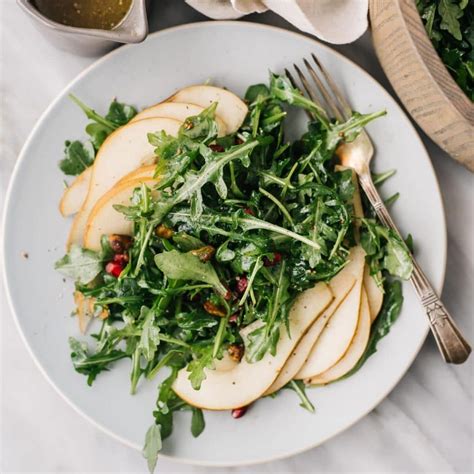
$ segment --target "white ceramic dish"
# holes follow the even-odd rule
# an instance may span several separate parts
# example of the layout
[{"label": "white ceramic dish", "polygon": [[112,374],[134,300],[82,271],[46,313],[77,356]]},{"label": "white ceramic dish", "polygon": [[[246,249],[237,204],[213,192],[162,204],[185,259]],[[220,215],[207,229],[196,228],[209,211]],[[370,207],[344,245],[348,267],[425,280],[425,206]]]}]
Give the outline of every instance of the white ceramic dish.
[{"label": "white ceramic dish", "polygon": [[[31,354],[49,381],[79,412],[111,435],[133,447],[141,448],[145,430],[151,423],[157,383],[142,384],[134,397],[129,395],[129,360],[120,361],[115,369],[99,376],[93,388],[88,387],[84,377],[74,372],[69,358],[68,335],[79,336],[76,321],[68,317],[72,308],[72,285],[53,270],[53,262],[62,256],[70,222],[60,216],[57,206],[63,187],[63,176],[57,167],[65,139],[80,137],[86,121],[82,113],[66,96],[70,91],[99,111],[105,110],[112,96],[141,107],[160,101],[181,87],[209,79],[242,95],[249,84],[266,81],[269,69],[280,73],[288,65],[315,51],[350,97],[354,108],[364,113],[386,108],[389,115],[369,125],[369,130],[377,148],[375,170],[397,168],[398,172],[382,189],[387,197],[397,189],[402,195],[393,208],[393,216],[404,233],[411,232],[416,240],[419,260],[439,292],[442,288],[446,259],[446,228],[439,188],[428,156],[415,130],[400,108],[385,90],[363,70],[330,49],[306,37],[275,28],[240,22],[208,22],[174,28],[151,35],[142,45],[123,47],[100,60],[69,85],[42,116],[24,147],[12,178],[5,211],[4,266],[9,299],[20,331]],[[409,285],[404,284],[405,301],[401,317],[379,346],[379,350],[355,376],[333,385],[307,391],[318,411],[313,415],[300,408],[295,393],[286,390],[276,398],[259,401],[242,419],[234,420],[228,412],[206,413],[207,430],[196,440],[189,433],[189,413],[178,414],[173,436],[165,442],[163,455],[185,462],[209,465],[240,465],[274,460],[314,447],[347,428],[371,410],[390,392],[412,363],[427,333],[425,316]],[[297,120],[293,127],[302,126]]]}]

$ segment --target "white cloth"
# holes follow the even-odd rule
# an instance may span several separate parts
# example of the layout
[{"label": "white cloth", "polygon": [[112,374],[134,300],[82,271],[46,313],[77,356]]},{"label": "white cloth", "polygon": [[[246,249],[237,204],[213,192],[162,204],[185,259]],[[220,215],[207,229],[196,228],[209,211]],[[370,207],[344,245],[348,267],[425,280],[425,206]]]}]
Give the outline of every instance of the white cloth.
[{"label": "white cloth", "polygon": [[301,30],[314,35],[327,42],[337,44],[343,44],[353,42],[364,33],[368,26],[368,0],[185,0],[189,5],[210,18],[217,19],[236,19],[251,13],[260,13],[270,9]]}]

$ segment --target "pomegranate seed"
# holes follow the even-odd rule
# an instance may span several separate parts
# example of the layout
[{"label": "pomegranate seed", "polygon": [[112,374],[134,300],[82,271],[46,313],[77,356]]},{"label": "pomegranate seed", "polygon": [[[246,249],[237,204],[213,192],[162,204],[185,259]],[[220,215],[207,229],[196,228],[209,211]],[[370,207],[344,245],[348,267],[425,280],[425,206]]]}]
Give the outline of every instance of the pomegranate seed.
[{"label": "pomegranate seed", "polygon": [[231,410],[231,414],[234,419],[237,419],[245,415],[246,412],[248,408],[248,406],[247,406]]},{"label": "pomegranate seed", "polygon": [[254,216],[255,214],[253,210],[249,208],[245,208],[244,211],[244,213],[250,215]]},{"label": "pomegranate seed", "polygon": [[279,252],[275,252],[273,255],[273,257],[271,260],[265,257],[264,260],[264,264],[267,268],[268,267],[274,266],[281,262],[282,256]]},{"label": "pomegranate seed", "polygon": [[228,288],[227,291],[225,295],[224,294],[224,299],[227,301],[231,300],[233,296],[231,291]]},{"label": "pomegranate seed", "polygon": [[236,136],[235,143],[237,145],[239,145],[244,143],[243,140],[237,137]]},{"label": "pomegranate seed", "polygon": [[114,262],[108,262],[105,268],[105,271],[109,274],[117,278],[118,278],[123,270],[123,266],[121,264]]},{"label": "pomegranate seed", "polygon": [[220,153],[225,151],[224,147],[218,144],[211,144],[209,147],[212,151]]},{"label": "pomegranate seed", "polygon": [[237,323],[238,319],[238,315],[235,313],[236,314],[232,314],[229,318],[229,322],[230,324],[234,324]]},{"label": "pomegranate seed", "polygon": [[236,279],[237,283],[236,284],[236,289],[238,293],[243,294],[245,291],[248,285],[248,280],[246,276],[243,276],[239,277],[240,276],[236,277]]},{"label": "pomegranate seed", "polygon": [[129,260],[129,258],[127,254],[116,254],[115,256],[114,254],[113,262],[117,263],[124,267],[128,262]]}]

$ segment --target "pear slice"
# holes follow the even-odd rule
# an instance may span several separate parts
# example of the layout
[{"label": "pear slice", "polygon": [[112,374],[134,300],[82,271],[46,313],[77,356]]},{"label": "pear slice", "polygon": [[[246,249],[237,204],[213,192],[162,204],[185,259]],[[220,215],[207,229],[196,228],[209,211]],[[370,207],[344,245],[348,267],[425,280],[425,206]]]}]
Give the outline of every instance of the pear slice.
[{"label": "pear slice", "polygon": [[216,114],[222,119],[226,126],[227,132],[229,134],[236,132],[242,124],[248,112],[248,107],[237,95],[225,89],[207,85],[197,85],[184,88],[180,90],[175,94],[165,101],[168,102],[191,103],[205,108],[209,107],[212,103],[217,102]]},{"label": "pear slice", "polygon": [[172,119],[162,118],[151,118],[130,123],[116,130],[106,139],[99,150],[94,163],[88,194],[80,211],[76,215],[69,236],[67,244],[68,249],[73,243],[82,246],[87,222],[91,211],[100,197],[115,185],[119,180],[132,171],[144,165],[155,163],[154,147],[148,143],[148,133],[163,131],[171,135],[177,135],[181,122]]},{"label": "pear slice", "polygon": [[130,198],[132,197],[133,191],[143,183],[150,187],[158,181],[154,178],[146,177],[142,177],[116,184],[113,188],[103,195],[97,202],[90,214],[86,227],[84,239],[84,247],[96,251],[101,250],[101,239],[102,235],[118,234],[121,235],[133,235],[133,223],[125,218],[125,216],[114,208],[115,205],[130,205]]},{"label": "pear slice", "polygon": [[352,273],[356,281],[353,287],[331,318],[313,347],[307,361],[296,375],[295,379],[305,379],[321,373],[327,370],[335,364],[346,352],[356,332],[359,317],[359,313],[365,256],[364,250],[359,246],[352,248],[349,257],[350,261],[345,268]]},{"label": "pear slice", "polygon": [[143,166],[136,169],[126,175],[115,184],[121,184],[125,182],[134,180],[138,178],[153,178],[156,170],[156,165],[154,164]]},{"label": "pear slice", "polygon": [[370,334],[371,322],[371,315],[367,295],[363,287],[361,295],[361,302],[359,320],[355,335],[348,349],[342,358],[333,366],[326,371],[318,375],[305,379],[305,383],[310,385],[321,384],[326,384],[342,377],[348,373],[357,363],[364,352],[367,346]]},{"label": "pear slice", "polygon": [[[366,265],[364,271],[363,284],[367,294],[368,302],[370,310],[371,322],[375,320],[382,307],[384,297],[384,293],[382,289],[376,282],[374,278],[370,275],[370,271],[368,265]],[[380,271],[379,276],[381,277]]]},{"label": "pear slice", "polygon": [[[382,289],[377,285],[374,279],[370,274],[367,264],[364,270],[364,279],[363,283],[367,293],[369,304],[372,322],[375,320],[382,306],[384,294]],[[356,241],[359,242],[360,238],[360,221],[364,216],[359,183],[356,172],[352,168],[352,182],[354,186],[354,193],[352,201],[352,204],[354,208],[354,215],[356,219],[355,226]],[[343,171],[350,168],[340,165],[335,165],[335,171]],[[381,279],[380,271],[378,275]]]},{"label": "pear slice", "polygon": [[65,190],[59,204],[60,213],[65,217],[75,214],[79,211],[87,195],[92,173],[92,167],[88,167],[79,175],[73,181]]},{"label": "pear slice", "polygon": [[[170,102],[162,102],[147,108],[138,113],[131,121],[132,122],[148,118],[161,117],[169,118],[184,122],[189,117],[199,115],[205,108],[198,105],[190,103]],[[218,136],[224,136],[227,134],[227,127],[221,118],[216,114],[215,119],[218,129]]]},{"label": "pear slice", "polygon": [[205,370],[206,376],[199,390],[194,390],[189,380],[189,373],[185,368],[179,371],[177,378],[172,386],[177,395],[192,406],[213,410],[223,410],[237,408],[248,405],[260,397],[265,392],[275,379],[296,345],[318,315],[331,303],[333,296],[328,286],[323,283],[319,283],[314,287],[299,295],[290,311],[289,320],[289,328],[290,338],[286,329],[282,324],[275,357],[268,353],[259,361],[251,364],[246,361],[244,356],[241,362],[229,370]]},{"label": "pear slice", "polygon": [[353,287],[356,280],[349,267],[345,267],[328,283],[334,297],[332,302],[321,315],[317,318],[308,331],[302,338],[290,356],[276,379],[264,395],[269,395],[275,392],[287,384],[299,371],[305,363],[315,343],[326,325],[341,303]]}]

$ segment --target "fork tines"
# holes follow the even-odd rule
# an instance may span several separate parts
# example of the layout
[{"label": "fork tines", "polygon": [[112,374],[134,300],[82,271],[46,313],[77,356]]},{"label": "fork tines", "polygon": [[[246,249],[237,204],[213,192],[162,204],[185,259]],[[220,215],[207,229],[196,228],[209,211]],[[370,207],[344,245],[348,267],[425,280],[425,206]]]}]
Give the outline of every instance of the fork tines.
[{"label": "fork tines", "polygon": [[[349,118],[352,112],[350,107],[340,90],[327,71],[314,54],[310,54],[315,66],[315,67],[305,58],[302,59],[311,80],[310,82],[303,73],[298,65],[292,64],[305,92],[313,102],[326,111],[327,115],[341,121]],[[301,90],[295,79],[288,69],[285,69],[285,73],[293,86]],[[310,118],[315,119],[314,115],[307,111]]]}]

